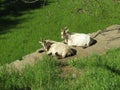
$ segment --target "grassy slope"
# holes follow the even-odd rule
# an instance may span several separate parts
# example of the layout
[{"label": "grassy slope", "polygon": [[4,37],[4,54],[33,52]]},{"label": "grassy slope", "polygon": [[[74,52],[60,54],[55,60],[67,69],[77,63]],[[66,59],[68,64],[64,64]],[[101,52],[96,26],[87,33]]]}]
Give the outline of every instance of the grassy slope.
[{"label": "grassy slope", "polygon": [[[9,63],[15,60],[20,58],[24,55],[32,52],[39,48],[40,46],[38,43],[39,39],[42,38],[42,37],[60,41],[60,29],[65,26],[67,25],[70,29],[70,31],[87,33],[95,31],[99,29],[102,29],[112,24],[120,24],[120,18],[119,14],[120,6],[118,3],[114,3],[109,0],[99,0],[99,5],[98,2],[89,2],[90,0],[85,0],[82,5],[80,1],[80,0],[68,0],[57,0],[54,2],[49,3],[49,5],[39,9],[24,12],[23,16],[17,17],[7,17],[12,19],[23,20],[17,24],[18,25],[11,28],[10,28],[6,34],[0,34],[0,49],[3,53],[0,53],[0,64],[2,65],[6,63]],[[60,69],[58,64],[54,60],[46,58],[41,62],[36,64],[34,67],[30,68],[30,67],[25,70],[22,75],[20,75],[16,72],[12,73],[13,74],[8,74],[8,72],[4,70],[0,75],[0,89],[5,90],[24,90],[30,88],[33,90],[87,90],[119,90],[120,88],[120,48],[116,49],[108,52],[107,54],[102,56],[96,55],[91,56],[91,57],[80,60],[75,60],[68,62],[69,66],[73,66],[80,70],[82,73],[79,77],[75,78],[72,78],[71,76],[66,79],[59,77]],[[86,10],[86,12],[82,13],[77,13],[76,11],[78,8],[82,8],[83,6]],[[94,7],[92,6],[95,5]],[[102,7],[100,6],[103,5]]]},{"label": "grassy slope", "polygon": [[[113,3],[112,0],[99,0],[97,3],[95,0],[91,0],[93,1],[91,3],[90,0],[85,1],[75,0],[50,0],[52,1],[48,5],[43,8],[39,8],[34,10],[30,10],[25,12],[23,12],[23,15],[18,17],[12,16],[13,17],[9,16],[6,17],[12,20],[18,20],[19,23],[18,24],[14,26],[14,24],[11,28],[7,28],[8,32],[0,35],[0,52],[1,50],[0,57],[0,65],[2,65],[6,63],[9,63],[17,59],[19,59],[23,56],[34,51],[39,48],[40,48],[40,45],[38,43],[38,42],[40,39],[41,38],[51,39],[60,41],[60,29],[64,27],[64,26],[68,26],[70,29],[70,31],[78,32],[82,32],[87,33],[92,32],[97,30],[102,29],[112,24],[120,24],[120,18],[119,13],[120,7],[119,3]],[[85,12],[81,13],[78,9],[79,9],[81,8],[85,9]]]},{"label": "grassy slope", "polygon": [[83,76],[82,74],[81,76],[78,80],[78,87],[84,90],[119,90],[120,88],[120,58],[119,60],[120,56],[120,48],[118,49],[109,51],[107,54],[100,56],[98,55],[94,55],[88,58],[87,58],[80,60],[74,60],[70,62],[69,61],[69,65],[75,66],[75,67],[79,69],[83,72]]},{"label": "grassy slope", "polygon": [[33,67],[25,68],[27,69],[23,71],[22,75],[15,72],[11,74],[8,74],[8,72],[5,73],[5,68],[4,70],[1,74],[0,72],[0,80],[1,80],[0,84],[0,88],[3,90],[30,90],[27,88],[31,88],[33,90],[120,90],[120,57],[119,52],[120,54],[120,48],[118,49],[112,50],[107,53],[106,54],[101,56],[97,55],[94,55],[88,58],[85,58],[81,60],[77,60],[71,61],[69,62],[69,66],[73,66],[80,70],[81,74],[81,75],[78,76],[73,78],[70,75],[69,77],[65,79],[61,77],[60,76],[60,70],[59,66],[56,62],[56,61],[51,58],[44,58],[43,61],[39,62],[35,65]]}]

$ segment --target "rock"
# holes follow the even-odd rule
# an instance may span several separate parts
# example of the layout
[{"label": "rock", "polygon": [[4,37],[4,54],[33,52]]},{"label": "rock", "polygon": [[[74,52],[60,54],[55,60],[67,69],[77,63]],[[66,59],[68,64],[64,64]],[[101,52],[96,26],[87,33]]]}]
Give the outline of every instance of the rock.
[{"label": "rock", "polygon": [[120,25],[115,24],[117,25],[112,25],[106,28],[106,30],[120,30]]}]

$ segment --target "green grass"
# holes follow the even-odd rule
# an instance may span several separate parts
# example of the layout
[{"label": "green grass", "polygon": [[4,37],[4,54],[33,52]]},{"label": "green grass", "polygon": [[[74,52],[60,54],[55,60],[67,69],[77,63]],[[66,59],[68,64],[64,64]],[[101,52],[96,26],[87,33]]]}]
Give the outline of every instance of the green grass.
[{"label": "green grass", "polygon": [[52,58],[45,58],[41,61],[37,62],[33,67],[26,67],[26,69],[20,74],[16,72],[11,73],[11,75],[5,68],[4,71],[0,73],[0,88],[3,90],[29,90],[31,87],[31,90],[119,90],[120,88],[120,57],[119,52],[120,54],[120,48],[117,49],[113,50],[112,50],[107,53],[106,54],[101,56],[99,55],[94,55],[90,57],[78,60],[78,59],[73,61],[69,61],[68,64],[70,66],[76,67],[81,73],[79,76],[72,78],[72,76],[70,76],[67,78],[60,77],[61,69],[57,62]]},{"label": "green grass", "polygon": [[[0,66],[6,63],[9,63],[17,59],[19,59],[23,56],[32,52],[41,47],[38,42],[42,38],[50,39],[54,40],[61,41],[60,36],[60,32],[62,27],[68,26],[71,32],[79,32],[90,33],[106,27],[113,24],[120,24],[120,3],[116,2],[113,0],[57,0],[50,0],[46,6],[35,9],[19,11],[14,13],[10,14],[0,17]],[[9,73],[5,68],[3,71],[0,71],[0,90],[29,90],[30,88],[33,90],[120,90],[120,48],[108,51],[105,55],[99,56],[101,55],[95,55],[82,59],[73,60],[68,62],[68,66],[74,67],[78,69],[82,74],[74,78],[71,75],[67,78],[60,77],[61,70],[61,66],[52,58],[45,58],[41,61],[36,63],[33,67],[28,66],[20,75],[18,72]],[[8,8],[4,8],[0,7],[0,11]],[[3,0],[0,2],[0,3],[5,0]]]},{"label": "green grass", "polygon": [[32,88],[32,90],[49,90],[53,87],[54,83],[58,77],[56,77],[57,73],[58,75],[60,71],[58,70],[58,66],[56,65],[56,61],[49,58],[48,60],[48,58],[44,58],[44,60],[40,62],[41,61],[37,62],[37,64],[33,67],[27,66],[25,70],[20,74],[16,71],[15,71],[11,73],[8,72],[7,69],[4,69],[3,72],[0,73],[0,81],[1,79],[0,86],[1,90],[30,90],[26,88]]},{"label": "green grass", "polygon": [[[119,12],[120,8],[120,3],[114,2],[113,1],[113,0],[87,0],[88,1],[82,0],[56,0],[49,0],[51,1],[47,5],[42,8],[35,9],[26,11],[20,12],[20,15],[16,16],[15,17],[15,13],[5,16],[1,17],[1,18],[6,20],[10,20],[12,22],[2,22],[4,23],[1,27],[2,30],[3,28],[4,33],[0,34],[0,52],[1,50],[0,57],[0,65],[2,65],[6,63],[9,63],[17,59],[19,59],[23,56],[32,52],[41,47],[38,42],[41,38],[51,39],[54,40],[61,41],[60,37],[60,33],[61,29],[62,28],[66,26],[71,30],[69,31],[88,33],[96,31],[100,29],[103,29],[108,26],[114,24],[120,24],[120,16]],[[83,9],[83,12],[78,11],[79,9]],[[1,8],[0,8],[1,11],[3,9]]]},{"label": "green grass", "polygon": [[113,50],[112,50],[107,53],[107,54],[100,56],[98,55],[94,55],[90,57],[84,59],[78,60],[74,60],[69,62],[69,65],[73,66],[79,69],[81,69],[82,72],[83,70],[83,75],[80,77],[79,82],[80,88],[84,90],[119,90],[120,88],[120,61],[119,57],[120,59],[120,48],[117,49]]}]

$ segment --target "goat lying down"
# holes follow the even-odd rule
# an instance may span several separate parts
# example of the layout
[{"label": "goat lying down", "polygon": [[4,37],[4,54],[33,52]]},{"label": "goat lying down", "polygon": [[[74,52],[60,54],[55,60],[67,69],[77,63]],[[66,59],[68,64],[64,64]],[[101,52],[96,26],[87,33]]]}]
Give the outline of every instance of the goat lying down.
[{"label": "goat lying down", "polygon": [[70,30],[65,27],[61,32],[61,38],[65,41],[63,42],[70,46],[80,46],[84,48],[88,47],[96,42],[96,40],[91,37],[90,36],[90,35],[82,33],[71,33],[68,31]]},{"label": "goat lying down", "polygon": [[63,58],[74,55],[75,53],[69,46],[61,42],[58,42],[49,40],[45,40],[38,43],[42,43],[40,44],[42,45],[44,49],[47,54],[47,55],[51,55],[56,56],[59,58]]}]

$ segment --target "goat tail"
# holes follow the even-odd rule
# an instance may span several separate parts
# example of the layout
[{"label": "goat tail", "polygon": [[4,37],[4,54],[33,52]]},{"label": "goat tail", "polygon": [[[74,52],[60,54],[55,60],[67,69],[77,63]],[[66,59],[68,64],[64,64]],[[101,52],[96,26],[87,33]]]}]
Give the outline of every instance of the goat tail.
[{"label": "goat tail", "polygon": [[102,33],[102,30],[98,30],[95,34],[95,35],[90,34],[91,38],[95,38],[100,34]]},{"label": "goat tail", "polygon": [[91,38],[96,38],[98,35],[103,33],[106,32],[117,30],[120,30],[120,26],[119,28],[109,29],[98,30],[93,37],[90,33]]}]

